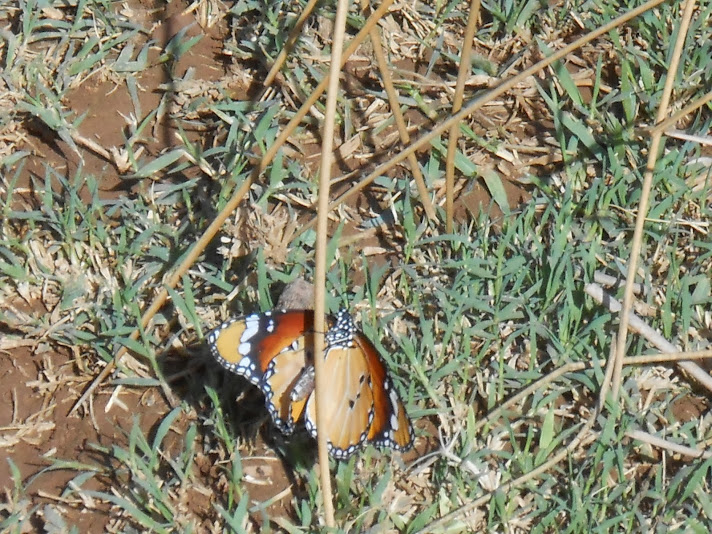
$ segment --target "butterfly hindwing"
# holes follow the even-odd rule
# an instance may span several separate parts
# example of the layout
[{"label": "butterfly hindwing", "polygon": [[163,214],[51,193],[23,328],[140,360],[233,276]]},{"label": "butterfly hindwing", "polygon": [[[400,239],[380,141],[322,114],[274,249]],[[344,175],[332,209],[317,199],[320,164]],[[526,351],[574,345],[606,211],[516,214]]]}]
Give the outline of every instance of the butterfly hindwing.
[{"label": "butterfly hindwing", "polygon": [[263,391],[268,409],[276,426],[285,434],[289,434],[293,431],[295,422],[299,420],[309,395],[293,400],[293,394],[304,374],[310,368],[314,369],[311,364],[312,356],[309,347],[313,344],[311,333],[298,338],[288,347],[284,349],[272,359],[259,385]]},{"label": "butterfly hindwing", "polygon": [[403,404],[388,375],[386,367],[377,350],[367,337],[352,326],[353,332],[354,353],[362,359],[369,375],[373,398],[373,414],[366,441],[377,446],[383,446],[402,451],[408,450],[412,446],[413,436],[413,430]]}]

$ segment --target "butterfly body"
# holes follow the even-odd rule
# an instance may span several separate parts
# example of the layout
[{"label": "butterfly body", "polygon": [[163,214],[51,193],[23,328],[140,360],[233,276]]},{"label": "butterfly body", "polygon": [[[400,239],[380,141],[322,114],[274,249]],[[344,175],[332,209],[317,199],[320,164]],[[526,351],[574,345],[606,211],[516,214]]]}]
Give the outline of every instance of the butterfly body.
[{"label": "butterfly body", "polygon": [[[308,431],[316,437],[316,396],[314,392],[313,331],[313,312],[309,310],[288,310],[249,315],[223,324],[207,336],[212,354],[225,368],[247,379],[262,390],[268,410],[276,426],[285,434],[292,433],[296,423],[303,417]],[[365,443],[402,450],[410,448],[413,437],[412,428],[404,407],[387,373],[386,368],[373,344],[356,328],[349,314],[342,309],[336,317],[327,319],[328,330],[325,336],[325,358],[322,369],[328,389],[326,397],[325,414],[327,442],[330,453],[337,459],[346,459]]]}]

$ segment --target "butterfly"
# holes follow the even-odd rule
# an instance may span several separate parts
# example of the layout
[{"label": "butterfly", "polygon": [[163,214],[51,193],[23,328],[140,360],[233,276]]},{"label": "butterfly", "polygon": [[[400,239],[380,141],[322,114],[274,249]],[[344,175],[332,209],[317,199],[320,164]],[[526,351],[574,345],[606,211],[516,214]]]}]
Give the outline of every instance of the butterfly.
[{"label": "butterfly", "polygon": [[[268,410],[276,427],[286,435],[292,434],[297,422],[303,417],[307,431],[315,438],[317,433],[315,408],[313,350],[314,313],[310,310],[283,310],[253,314],[226,322],[210,333],[207,339],[212,354],[223,367],[245,378],[262,390]],[[325,335],[325,360],[322,368],[328,384],[326,414],[327,427],[319,430],[326,433],[329,452],[335,459],[344,460],[365,444],[392,448],[399,451],[407,451],[413,444],[413,429],[402,402],[375,347],[356,327],[349,313],[342,309],[336,316],[327,318],[328,330]]]}]

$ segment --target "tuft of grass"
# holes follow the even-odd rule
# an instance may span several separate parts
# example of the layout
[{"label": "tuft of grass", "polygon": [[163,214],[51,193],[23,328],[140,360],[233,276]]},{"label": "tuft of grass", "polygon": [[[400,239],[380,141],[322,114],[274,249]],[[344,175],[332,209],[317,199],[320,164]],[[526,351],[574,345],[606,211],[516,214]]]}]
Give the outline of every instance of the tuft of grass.
[{"label": "tuft of grass", "polygon": [[4,488],[6,492],[4,501],[0,506],[0,527],[4,532],[15,533],[20,533],[25,531],[29,527],[30,519],[38,509],[38,506],[33,506],[30,499],[24,490],[21,473],[10,457],[6,459],[10,470],[12,486]]}]

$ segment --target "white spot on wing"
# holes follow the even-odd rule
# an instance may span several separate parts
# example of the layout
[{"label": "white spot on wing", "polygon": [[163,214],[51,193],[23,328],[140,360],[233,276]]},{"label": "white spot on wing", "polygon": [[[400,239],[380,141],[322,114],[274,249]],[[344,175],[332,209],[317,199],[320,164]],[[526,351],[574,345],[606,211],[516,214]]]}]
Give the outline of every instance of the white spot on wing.
[{"label": "white spot on wing", "polygon": [[237,366],[238,369],[249,369],[254,367],[254,365],[252,361],[249,357],[245,356],[240,361]]},{"label": "white spot on wing", "polygon": [[391,404],[392,412],[390,420],[392,429],[396,432],[399,428],[399,416],[400,408],[398,396],[395,390],[388,381],[386,384],[386,389],[389,390],[389,396]]},{"label": "white spot on wing", "polygon": [[[245,318],[245,329],[241,337],[241,343],[240,347],[242,348],[243,345],[259,333],[260,317],[259,315],[254,314]],[[246,354],[241,351],[240,352],[242,354]]]}]

